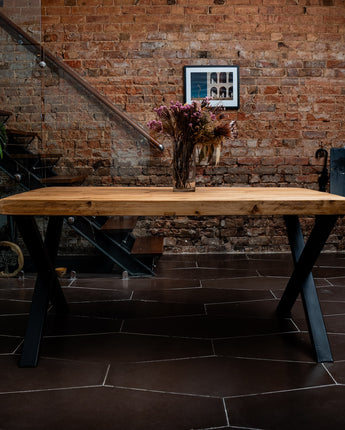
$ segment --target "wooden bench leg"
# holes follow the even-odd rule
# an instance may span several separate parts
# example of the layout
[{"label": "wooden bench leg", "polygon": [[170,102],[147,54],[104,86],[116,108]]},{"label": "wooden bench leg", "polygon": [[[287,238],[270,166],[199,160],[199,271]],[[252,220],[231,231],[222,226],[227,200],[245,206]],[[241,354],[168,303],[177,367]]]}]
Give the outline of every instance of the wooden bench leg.
[{"label": "wooden bench leg", "polygon": [[46,234],[46,240],[44,244],[33,216],[16,216],[14,219],[22,236],[26,246],[34,262],[37,272],[37,278],[32,299],[28,323],[26,331],[21,359],[19,363],[20,367],[36,367],[38,362],[40,348],[48,306],[51,299],[56,307],[61,311],[67,312],[67,305],[53,266],[52,259],[54,263],[56,257],[63,219],[59,217],[50,217]]},{"label": "wooden bench leg", "polygon": [[278,306],[277,311],[278,315],[283,316],[288,316],[300,292],[308,325],[309,332],[315,353],[317,362],[329,362],[333,361],[325,326],[314,281],[311,271],[325,243],[337,220],[337,216],[331,215],[316,216],[314,227],[306,244],[304,244],[304,240],[298,217],[293,215],[289,215],[284,217],[292,255],[295,266],[294,271],[288,283]]}]

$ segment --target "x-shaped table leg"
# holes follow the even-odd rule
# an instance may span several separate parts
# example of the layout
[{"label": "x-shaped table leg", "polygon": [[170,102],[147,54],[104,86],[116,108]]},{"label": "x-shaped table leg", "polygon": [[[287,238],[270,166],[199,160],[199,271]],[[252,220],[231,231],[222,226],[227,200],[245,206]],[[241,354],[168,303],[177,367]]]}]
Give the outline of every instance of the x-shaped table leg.
[{"label": "x-shaped table leg", "polygon": [[337,220],[337,216],[333,215],[324,215],[316,217],[314,227],[306,244],[304,244],[304,240],[298,217],[294,215],[290,215],[284,217],[295,269],[288,283],[278,306],[277,311],[278,315],[283,316],[289,316],[292,308],[300,292],[307,321],[310,336],[313,344],[317,362],[329,362],[333,361],[328,339],[323,319],[319,301],[313,277],[311,271],[325,243]]},{"label": "x-shaped table leg", "polygon": [[29,216],[16,216],[15,220],[28,250],[34,262],[38,274],[33,295],[29,318],[20,363],[20,367],[33,367],[37,366],[39,356],[39,352],[48,306],[50,300],[60,313],[64,313],[69,310],[54,269],[54,264],[56,259],[63,221],[63,217],[50,217],[49,220],[44,243],[34,218]]}]

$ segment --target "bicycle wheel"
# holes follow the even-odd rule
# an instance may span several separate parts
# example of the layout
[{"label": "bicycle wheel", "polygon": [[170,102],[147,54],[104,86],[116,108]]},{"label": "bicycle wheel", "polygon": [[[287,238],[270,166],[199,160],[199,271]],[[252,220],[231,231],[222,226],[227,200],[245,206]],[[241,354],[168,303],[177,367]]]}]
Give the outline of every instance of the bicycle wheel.
[{"label": "bicycle wheel", "polygon": [[24,264],[24,259],[23,254],[19,246],[13,242],[5,241],[0,241],[0,277],[13,277],[17,275],[22,269]]}]

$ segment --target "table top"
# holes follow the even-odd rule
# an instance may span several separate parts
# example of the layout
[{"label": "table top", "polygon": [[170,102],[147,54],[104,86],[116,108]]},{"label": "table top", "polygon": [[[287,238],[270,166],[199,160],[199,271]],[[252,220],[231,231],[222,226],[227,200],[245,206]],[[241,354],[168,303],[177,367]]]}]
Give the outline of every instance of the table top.
[{"label": "table top", "polygon": [[180,216],[237,215],[345,215],[345,197],[303,188],[271,187],[198,187],[195,192],[173,192],[172,188],[162,187],[80,187],[46,187],[10,196],[0,200],[0,214],[9,215],[73,215],[98,216],[105,215]]}]

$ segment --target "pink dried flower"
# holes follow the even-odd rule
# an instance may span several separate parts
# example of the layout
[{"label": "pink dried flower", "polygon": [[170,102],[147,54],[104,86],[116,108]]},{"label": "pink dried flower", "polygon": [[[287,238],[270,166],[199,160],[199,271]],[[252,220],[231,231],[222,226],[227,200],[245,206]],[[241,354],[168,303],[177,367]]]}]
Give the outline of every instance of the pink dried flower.
[{"label": "pink dried flower", "polygon": [[217,152],[217,159],[220,153],[220,147],[223,139],[231,136],[234,137],[237,132],[234,122],[230,123],[227,118],[223,118],[220,113],[223,109],[220,107],[212,107],[210,104],[210,98],[205,98],[200,101],[193,101],[189,104],[182,105],[179,101],[175,102],[171,101],[169,106],[162,106],[154,109],[157,116],[157,120],[149,121],[147,125],[152,132],[165,135],[173,139],[175,151],[183,152],[188,160],[196,145],[201,148],[200,154],[210,160],[214,152]]}]

